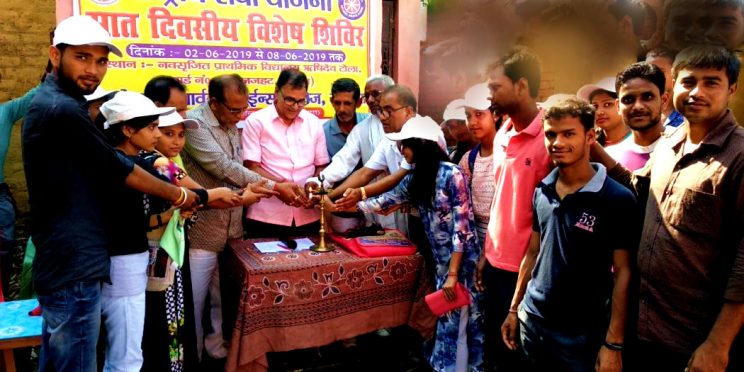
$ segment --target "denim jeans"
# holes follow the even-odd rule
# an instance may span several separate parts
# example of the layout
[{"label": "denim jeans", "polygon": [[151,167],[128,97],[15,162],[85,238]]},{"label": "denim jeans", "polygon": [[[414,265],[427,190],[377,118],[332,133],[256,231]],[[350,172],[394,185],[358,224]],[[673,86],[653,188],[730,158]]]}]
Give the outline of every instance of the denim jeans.
[{"label": "denim jeans", "polygon": [[78,282],[50,293],[38,294],[38,299],[42,309],[42,343],[39,364],[39,371],[88,371],[93,372],[97,370],[96,355],[96,347],[99,334],[101,319],[101,281],[96,281]]},{"label": "denim jeans", "polygon": [[594,372],[596,359],[602,342],[603,333],[600,329],[595,332],[571,333],[556,329],[544,323],[542,319],[528,313],[520,306],[518,313],[520,338],[521,347],[525,355],[529,371]]}]

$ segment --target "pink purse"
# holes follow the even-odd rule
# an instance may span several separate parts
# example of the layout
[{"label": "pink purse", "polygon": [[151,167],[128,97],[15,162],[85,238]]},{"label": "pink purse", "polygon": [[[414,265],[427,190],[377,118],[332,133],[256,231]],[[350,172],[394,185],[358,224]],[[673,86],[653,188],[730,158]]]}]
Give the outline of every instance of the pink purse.
[{"label": "pink purse", "polygon": [[462,283],[458,282],[454,287],[456,298],[452,301],[447,301],[443,288],[426,296],[425,297],[425,301],[432,312],[438,317],[448,312],[471,303],[471,298],[469,292]]}]

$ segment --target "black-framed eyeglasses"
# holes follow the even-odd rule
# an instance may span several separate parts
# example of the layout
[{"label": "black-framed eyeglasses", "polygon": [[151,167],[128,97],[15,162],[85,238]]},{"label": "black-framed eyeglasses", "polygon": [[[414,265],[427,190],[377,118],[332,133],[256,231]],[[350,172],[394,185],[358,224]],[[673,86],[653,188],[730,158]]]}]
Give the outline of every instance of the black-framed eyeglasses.
[{"label": "black-framed eyeglasses", "polygon": [[398,111],[406,108],[410,106],[402,106],[394,109],[389,107],[381,109],[379,115],[380,113],[380,118],[383,119],[389,117],[394,113]]},{"label": "black-framed eyeglasses", "polygon": [[282,98],[284,103],[289,106],[295,106],[295,105],[301,108],[307,105],[307,101],[306,99],[302,99],[298,100],[291,97],[285,96],[281,90],[279,90],[279,94],[280,94]]},{"label": "black-framed eyeglasses", "polygon": [[363,96],[363,97],[366,102],[369,98],[370,97],[372,97],[376,99],[380,97],[382,93],[382,91],[380,90],[373,90],[369,92],[365,92]]},{"label": "black-framed eyeglasses", "polygon": [[239,108],[232,108],[225,103],[220,101],[216,101],[220,104],[231,114],[236,115],[241,115],[247,111],[249,107]]}]

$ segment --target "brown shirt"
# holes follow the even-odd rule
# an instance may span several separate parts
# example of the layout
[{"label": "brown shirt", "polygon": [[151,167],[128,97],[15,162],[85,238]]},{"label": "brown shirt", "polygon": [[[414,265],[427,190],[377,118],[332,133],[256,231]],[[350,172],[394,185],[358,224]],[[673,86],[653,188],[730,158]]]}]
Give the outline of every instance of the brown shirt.
[{"label": "brown shirt", "polygon": [[610,176],[636,190],[640,198],[648,194],[643,228],[638,254],[638,262],[640,277],[638,335],[640,339],[659,344],[672,351],[691,354],[706,338],[724,302],[744,302],[744,160],[744,130],[738,126],[730,111],[714,129],[706,136],[697,149],[685,155],[683,149],[687,136],[687,122],[667,138],[662,139],[646,166],[633,175],[619,164],[609,171]]}]

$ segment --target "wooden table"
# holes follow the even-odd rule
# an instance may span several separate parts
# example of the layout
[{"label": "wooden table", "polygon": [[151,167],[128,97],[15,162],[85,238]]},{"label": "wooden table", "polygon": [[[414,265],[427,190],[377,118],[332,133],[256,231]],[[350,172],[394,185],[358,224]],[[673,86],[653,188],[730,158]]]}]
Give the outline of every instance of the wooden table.
[{"label": "wooden table", "polygon": [[436,319],[422,300],[431,286],[423,272],[423,260],[420,255],[373,258],[360,258],[340,249],[325,254],[309,251],[263,254],[254,249],[253,242],[269,239],[232,241],[224,261],[227,278],[223,282],[223,308],[238,310],[225,318],[235,320],[226,367],[226,371],[264,371],[269,368],[265,353],[299,349],[320,346],[376,330],[408,324],[426,337],[432,335]]},{"label": "wooden table", "polygon": [[25,300],[5,302],[0,303],[0,348],[3,352],[3,358],[5,370],[9,372],[15,372],[16,370],[13,349],[41,345],[42,320],[41,316],[30,316],[27,314],[39,304],[35,298],[31,300]]}]

